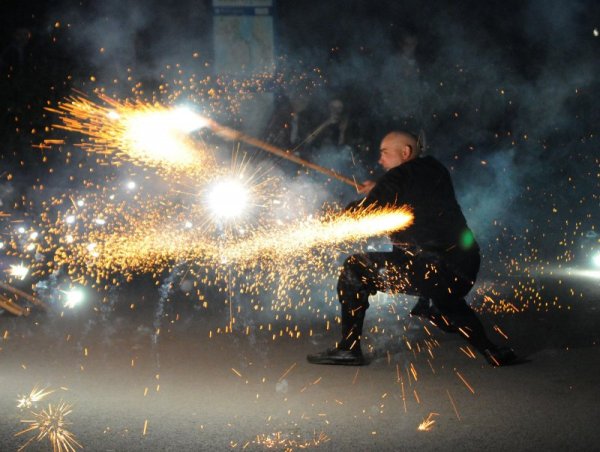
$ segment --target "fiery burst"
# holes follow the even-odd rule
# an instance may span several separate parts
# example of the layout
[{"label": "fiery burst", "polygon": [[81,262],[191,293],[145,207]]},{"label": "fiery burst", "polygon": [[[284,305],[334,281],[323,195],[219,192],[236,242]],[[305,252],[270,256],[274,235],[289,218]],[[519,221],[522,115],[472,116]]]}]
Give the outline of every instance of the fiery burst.
[{"label": "fiery burst", "polygon": [[59,264],[71,265],[77,262],[94,273],[143,271],[152,268],[166,267],[170,261],[186,261],[200,265],[242,264],[248,267],[258,266],[264,262],[279,262],[310,251],[328,250],[332,247],[351,241],[356,241],[405,228],[412,223],[412,215],[408,209],[377,209],[369,208],[361,211],[336,215],[330,214],[321,219],[311,219],[295,221],[288,225],[269,226],[250,233],[245,237],[235,237],[225,241],[218,242],[204,231],[193,228],[185,228],[182,221],[172,221],[165,225],[164,217],[160,217],[157,223],[149,222],[144,226],[140,221],[131,233],[116,233],[118,228],[111,234],[98,233],[78,242],[64,245],[54,257]]},{"label": "fiery burst", "polygon": [[262,258],[283,259],[314,249],[338,245],[345,242],[361,240],[406,228],[413,222],[413,215],[408,208],[404,207],[399,209],[387,208],[380,209],[368,208],[355,212],[338,215],[330,214],[321,219],[308,219],[286,227],[264,231],[255,234],[250,238],[227,247],[221,251],[221,258],[229,262],[251,261]]},{"label": "fiery burst", "polygon": [[[59,115],[62,124],[53,127],[79,133],[87,137],[87,141],[79,144],[85,151],[113,156],[111,164],[117,164],[119,160],[132,162],[139,165],[155,168],[169,174],[184,171],[195,176],[206,174],[215,166],[215,162],[206,147],[192,140],[188,134],[204,127],[206,123],[204,118],[186,107],[171,108],[157,103],[151,104],[140,101],[118,101],[103,95],[98,95],[103,105],[94,102],[83,96],[73,96],[58,105],[57,109],[47,107],[47,110]],[[47,140],[46,144],[56,144],[56,140]]]},{"label": "fiery burst", "polygon": [[18,436],[33,431],[37,433],[18,449],[23,451],[33,440],[41,441],[47,438],[52,446],[54,452],[73,452],[78,448],[84,447],[76,441],[74,434],[65,428],[72,423],[65,420],[65,417],[72,412],[71,405],[69,405],[62,402],[55,406],[49,404],[47,410],[43,410],[37,413],[32,412],[34,419],[20,421],[30,426],[14,435]]},{"label": "fiery burst", "polygon": [[329,441],[331,439],[323,432],[315,433],[312,438],[308,439],[303,438],[299,435],[295,434],[286,434],[282,432],[277,432],[270,434],[258,434],[255,439],[247,442],[243,445],[242,449],[244,449],[251,444],[263,447],[267,449],[275,449],[279,450],[292,451],[296,449],[307,449],[313,447],[317,447]]},{"label": "fiery burst", "polygon": [[10,276],[12,276],[21,280],[25,279],[29,273],[29,268],[21,263],[20,264],[14,265],[10,265],[10,268],[8,272]]},{"label": "fiery burst", "polygon": [[421,431],[430,431],[433,427],[436,421],[432,417],[437,416],[440,414],[432,412],[426,417],[420,425],[419,423],[418,430]]},{"label": "fiery burst", "polygon": [[22,395],[18,397],[17,402],[17,408],[25,409],[29,409],[36,403],[40,401],[48,395],[52,394],[56,390],[48,390],[47,386],[46,388],[41,389],[36,386],[32,390],[28,395]]}]

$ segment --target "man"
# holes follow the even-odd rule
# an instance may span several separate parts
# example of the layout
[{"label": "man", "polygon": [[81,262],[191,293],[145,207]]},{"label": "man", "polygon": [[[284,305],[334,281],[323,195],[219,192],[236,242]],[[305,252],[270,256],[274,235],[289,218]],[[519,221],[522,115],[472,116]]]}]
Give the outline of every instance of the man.
[{"label": "man", "polygon": [[474,284],[480,265],[479,247],[470,231],[456,198],[449,173],[439,161],[429,156],[421,157],[416,137],[407,132],[395,131],[386,135],[381,143],[379,164],[387,171],[376,183],[369,181],[364,183],[366,197],[361,202],[353,203],[350,208],[371,206],[397,206],[408,205],[413,209],[414,223],[406,229],[391,234],[393,252],[373,252],[351,255],[345,262],[339,278],[337,288],[342,317],[342,337],[336,348],[306,356],[309,362],[316,364],[362,365],[366,363],[361,350],[360,342],[365,314],[369,306],[368,297],[380,290],[384,292],[393,281],[393,290],[422,297],[410,314],[426,317],[445,331],[458,332],[494,366],[510,364],[517,358],[511,348],[495,346],[488,338],[481,323],[464,298]]}]

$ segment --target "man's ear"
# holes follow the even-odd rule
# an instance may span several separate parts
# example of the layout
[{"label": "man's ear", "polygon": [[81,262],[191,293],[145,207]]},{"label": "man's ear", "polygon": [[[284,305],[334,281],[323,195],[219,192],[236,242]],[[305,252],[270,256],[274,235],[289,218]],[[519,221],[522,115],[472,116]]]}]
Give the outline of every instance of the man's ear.
[{"label": "man's ear", "polygon": [[407,144],[403,147],[402,154],[403,160],[405,160],[405,161],[411,157],[412,153],[412,146]]}]

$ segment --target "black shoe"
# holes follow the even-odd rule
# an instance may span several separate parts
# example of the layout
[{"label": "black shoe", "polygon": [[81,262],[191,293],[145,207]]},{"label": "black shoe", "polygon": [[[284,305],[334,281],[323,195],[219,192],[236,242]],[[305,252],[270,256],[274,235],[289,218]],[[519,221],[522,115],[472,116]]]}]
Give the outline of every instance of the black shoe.
[{"label": "black shoe", "polygon": [[489,364],[495,367],[505,366],[517,363],[518,360],[516,355],[513,350],[509,347],[499,347],[497,348],[484,350],[483,353],[485,357]]},{"label": "black shoe", "polygon": [[367,363],[360,349],[356,350],[342,350],[337,348],[333,348],[316,354],[307,355],[308,362],[315,364],[341,365],[356,366],[361,366]]}]

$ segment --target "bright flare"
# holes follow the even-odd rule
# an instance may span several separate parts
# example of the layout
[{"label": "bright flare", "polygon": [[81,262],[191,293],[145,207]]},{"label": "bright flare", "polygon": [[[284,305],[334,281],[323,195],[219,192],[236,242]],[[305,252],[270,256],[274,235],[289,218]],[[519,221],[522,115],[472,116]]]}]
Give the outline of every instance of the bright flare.
[{"label": "bright flare", "polygon": [[594,266],[600,268],[600,251],[597,251],[592,257],[592,262]]},{"label": "bright flare", "polygon": [[80,289],[72,289],[67,291],[63,291],[66,298],[64,303],[64,307],[67,308],[72,309],[81,304],[84,299],[84,292]]},{"label": "bright flare", "polygon": [[29,409],[36,403],[40,401],[48,395],[56,391],[54,390],[49,390],[46,388],[41,389],[36,386],[32,390],[29,395],[24,395],[20,396],[17,400],[17,408],[25,409]]},{"label": "bright flare", "polygon": [[24,266],[21,262],[21,264],[15,265],[11,265],[10,268],[9,273],[10,275],[19,279],[24,280],[26,276],[27,276],[29,272],[29,268]]},{"label": "bright flare", "polygon": [[234,244],[222,250],[221,256],[229,262],[253,260],[267,256],[274,257],[282,257],[301,254],[312,249],[331,246],[350,241],[355,241],[388,233],[394,231],[404,229],[411,225],[413,221],[413,216],[409,208],[400,208],[367,209],[357,212],[348,213],[329,219],[312,219],[306,220],[301,224],[295,224],[285,228],[275,230],[271,229],[255,235],[251,238]]},{"label": "bright flare", "polygon": [[197,160],[197,153],[192,143],[187,139],[186,134],[200,127],[194,127],[194,119],[190,116],[191,112],[187,114],[180,110],[134,111],[125,116],[121,120],[124,128],[123,139],[127,148],[131,150],[134,158],[157,163],[167,163],[175,165],[193,165]]},{"label": "bright flare", "polygon": [[247,188],[244,184],[237,180],[228,180],[217,183],[210,191],[208,195],[208,201],[209,207],[214,216],[220,219],[233,219],[241,216],[246,210],[248,206],[249,196],[249,192]]},{"label": "bright flare", "polygon": [[204,173],[212,163],[207,160],[204,147],[193,141],[188,135],[192,132],[207,126],[207,120],[187,107],[172,108],[155,103],[151,104],[140,101],[128,102],[120,102],[106,96],[100,95],[100,99],[107,107],[80,96],[71,97],[59,104],[58,109],[47,108],[47,110],[59,115],[62,123],[53,127],[83,134],[87,138],[87,142],[80,145],[86,150],[102,154],[111,154],[125,160],[146,166],[150,166],[169,171],[185,171],[188,176],[191,169],[195,169],[197,174]]}]

